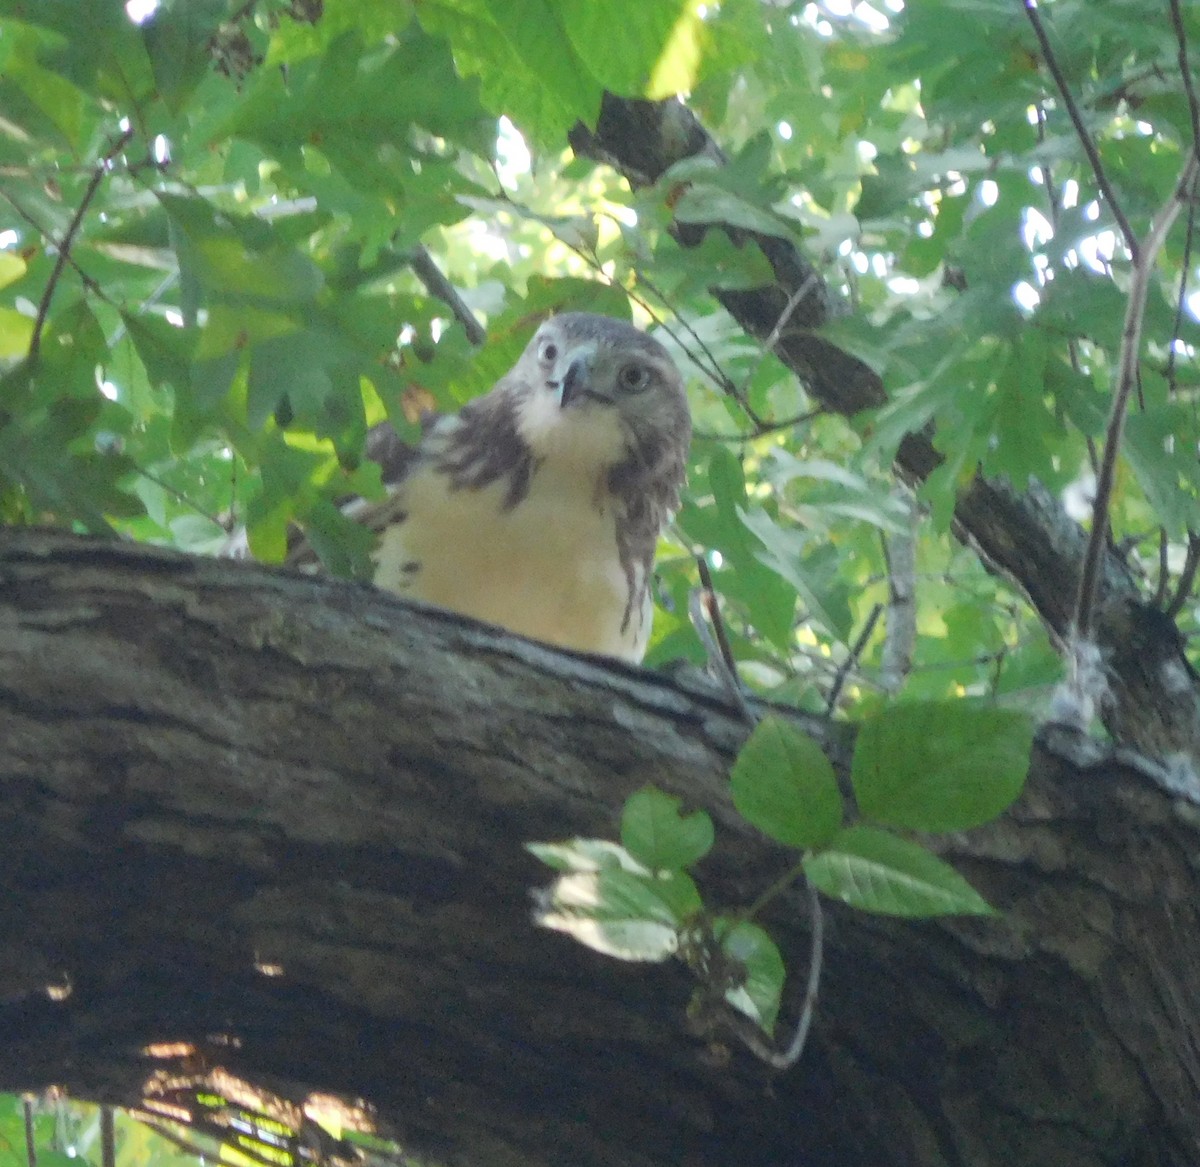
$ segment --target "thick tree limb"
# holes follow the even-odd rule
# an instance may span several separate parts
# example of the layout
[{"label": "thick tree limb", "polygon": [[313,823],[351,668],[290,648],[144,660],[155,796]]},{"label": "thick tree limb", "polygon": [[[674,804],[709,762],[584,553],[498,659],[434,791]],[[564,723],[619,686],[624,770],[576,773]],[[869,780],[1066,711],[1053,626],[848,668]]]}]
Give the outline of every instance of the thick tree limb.
[{"label": "thick tree limb", "polygon": [[[780,1077],[740,1050],[714,1048],[686,1032],[687,978],[682,968],[620,965],[530,925],[528,889],[546,878],[521,841],[614,833],[622,799],[648,781],[706,807],[718,820],[719,846],[698,873],[712,903],[747,904],[788,860],[732,816],[724,776],[746,727],[740,714],[703,685],[552,651],[354,585],[58,533],[0,534],[0,1088],[56,1083],[116,1103],[221,1069],[298,1097],[318,1088],[367,1099],[404,1142],[453,1163],[680,1165],[907,1164],[1192,1164],[1200,1141],[1196,1072],[1200,1019],[1200,928],[1196,866],[1200,804],[1147,766],[1061,732],[1043,740],[1025,797],[1000,823],[948,842],[947,854],[1005,914],[998,920],[912,924],[828,909],[822,1000],[803,1060]],[[799,969],[807,946],[799,895],[769,921]],[[839,766],[848,752],[843,728],[809,722]],[[151,1043],[190,1042],[186,1057]]]},{"label": "thick tree limb", "polygon": [[[1200,756],[1200,695],[1175,623],[1150,606],[1115,555],[1105,551],[1097,573],[1100,589],[1093,619],[1095,637],[1111,675],[1111,699],[1102,710],[1108,728],[1121,740],[1157,758],[1182,758],[1194,769]],[[830,313],[828,290],[809,261],[787,241],[715,223],[676,225],[681,243],[700,240],[707,229],[726,230],[739,240],[757,244],[771,264],[776,280],[771,286],[734,292],[714,288],[714,295],[750,334],[767,339],[797,290],[807,288],[775,348],[776,355],[803,380],[812,396],[826,409],[849,416],[885,402],[884,386],[873,370],[816,334]],[[1016,491],[1005,483],[977,477],[960,495],[955,511],[956,530],[976,549],[987,566],[1004,574],[1024,593],[1056,639],[1066,642],[1074,609],[1061,600],[1078,594],[1086,544],[1080,529],[1044,491]],[[636,185],[657,181],[674,163],[698,153],[721,159],[721,149],[687,108],[675,100],[658,103],[615,98],[606,95],[596,131],[577,125],[570,138],[576,152],[617,167]],[[928,433],[912,433],[900,445],[895,462],[898,473],[910,484],[922,483],[942,461]]]}]

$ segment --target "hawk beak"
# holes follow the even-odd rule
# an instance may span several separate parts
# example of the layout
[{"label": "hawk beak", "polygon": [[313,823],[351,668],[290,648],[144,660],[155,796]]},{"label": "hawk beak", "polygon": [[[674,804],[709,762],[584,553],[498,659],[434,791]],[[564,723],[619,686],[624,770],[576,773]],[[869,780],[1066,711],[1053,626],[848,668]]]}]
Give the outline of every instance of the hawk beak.
[{"label": "hawk beak", "polygon": [[573,356],[561,380],[560,399],[560,407],[565,408],[575,399],[586,393],[589,380],[589,372],[587,356]]}]

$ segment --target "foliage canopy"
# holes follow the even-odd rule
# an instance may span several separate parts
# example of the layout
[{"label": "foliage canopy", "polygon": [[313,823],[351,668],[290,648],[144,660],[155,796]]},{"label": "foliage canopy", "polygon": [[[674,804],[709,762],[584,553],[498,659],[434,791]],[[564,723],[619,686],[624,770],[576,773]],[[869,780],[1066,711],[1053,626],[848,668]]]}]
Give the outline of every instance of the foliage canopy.
[{"label": "foliage canopy", "polygon": [[[676,540],[662,555],[662,599],[652,660],[703,655],[685,615],[697,549],[707,553],[744,675],[774,695],[820,710],[841,668],[860,700],[879,692],[888,596],[887,540],[909,530],[909,505],[893,491],[889,465],[902,436],[931,422],[942,462],[922,487],[915,645],[903,689],[915,697],[984,693],[1036,709],[1060,666],[1028,606],[945,535],[955,493],[977,470],[1080,495],[1089,482],[1114,385],[1130,263],[1124,229],[1139,239],[1177,181],[1196,115],[1180,76],[1180,46],[1200,35],[1196,11],[1145,0],[1103,6],[1068,0],[1044,6],[1047,32],[1117,204],[1099,196],[1098,180],[1016,0],[924,0],[908,5],[590,2],[296,2],[4,0],[0,7],[0,354],[4,359],[0,508],[7,521],[50,520],[212,551],[243,521],[258,557],[279,559],[290,523],[301,523],[335,571],[361,568],[368,544],[332,504],[349,490],[378,495],[377,470],[361,456],[366,427],[386,416],[408,434],[425,406],[452,407],[488,386],[523,343],[538,315],[563,306],[658,318],[689,372],[698,437]],[[1196,314],[1186,305],[1191,222],[1168,238],[1145,301],[1145,347],[1112,502],[1113,530],[1148,589],[1169,596],[1186,564],[1197,499]],[[753,287],[772,277],[759,247],[719,230],[682,245],[673,224],[715,223],[793,242],[818,264],[834,303],[823,332],[880,372],[890,401],[851,425],[823,414],[779,362],[730,323],[711,290]],[[697,157],[641,190],[563,148],[574,123],[594,124],[603,92],[659,98],[679,91],[727,151],[727,165]],[[420,262],[430,258],[487,328],[490,344],[479,354]]]}]

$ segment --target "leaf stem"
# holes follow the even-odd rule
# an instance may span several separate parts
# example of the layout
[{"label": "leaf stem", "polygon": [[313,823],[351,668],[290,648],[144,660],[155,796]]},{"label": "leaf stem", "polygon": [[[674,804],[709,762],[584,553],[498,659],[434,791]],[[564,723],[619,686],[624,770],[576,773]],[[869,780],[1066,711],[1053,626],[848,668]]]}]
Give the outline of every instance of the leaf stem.
[{"label": "leaf stem", "polygon": [[788,1069],[798,1061],[803,1051],[815,1011],[823,962],[823,914],[818,893],[809,883],[807,889],[811,923],[811,934],[812,940],[809,971],[804,1000],[793,1038],[785,1049],[779,1050],[761,1039],[756,1032],[748,1029],[740,1034],[747,1047],[762,1060],[776,1069]]},{"label": "leaf stem", "polygon": [[785,891],[799,878],[804,874],[803,860],[800,860],[786,871],[762,892],[756,899],[742,914],[744,919],[748,921],[755,919],[771,900]]}]

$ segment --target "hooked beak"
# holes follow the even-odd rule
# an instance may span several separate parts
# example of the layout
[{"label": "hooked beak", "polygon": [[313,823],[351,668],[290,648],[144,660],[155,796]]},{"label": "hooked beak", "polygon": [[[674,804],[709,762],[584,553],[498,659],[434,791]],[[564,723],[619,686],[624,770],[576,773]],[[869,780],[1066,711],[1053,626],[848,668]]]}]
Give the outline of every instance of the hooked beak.
[{"label": "hooked beak", "polygon": [[560,407],[565,408],[575,399],[586,393],[589,379],[589,371],[587,358],[583,356],[573,356],[561,380],[560,397]]},{"label": "hooked beak", "polygon": [[591,386],[594,362],[596,355],[595,344],[583,343],[563,353],[556,364],[552,378],[547,381],[547,386],[557,394],[559,407],[563,409],[588,397],[595,397],[600,400],[607,400],[602,395],[595,392]]}]

